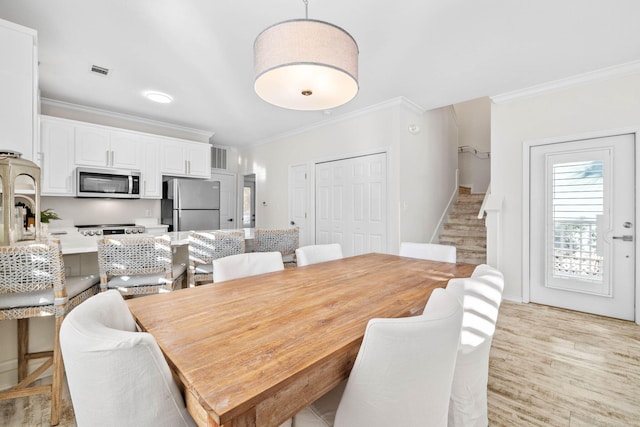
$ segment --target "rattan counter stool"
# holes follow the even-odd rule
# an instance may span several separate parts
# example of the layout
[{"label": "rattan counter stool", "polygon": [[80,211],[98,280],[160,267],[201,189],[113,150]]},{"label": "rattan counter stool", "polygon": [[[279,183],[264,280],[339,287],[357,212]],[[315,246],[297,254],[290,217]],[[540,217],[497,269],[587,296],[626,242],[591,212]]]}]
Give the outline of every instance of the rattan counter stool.
[{"label": "rattan counter stool", "polygon": [[[60,418],[64,367],[60,350],[59,335],[60,327],[66,314],[83,301],[100,292],[98,275],[65,277],[63,260],[58,240],[43,240],[38,242],[20,243],[10,246],[0,246],[0,320],[17,320],[18,334],[18,383],[14,387],[0,392],[0,400],[10,399],[39,394],[51,393],[51,406],[50,421],[51,425],[58,425]],[[54,347],[52,351],[29,352],[29,318],[55,315]],[[51,366],[53,371],[52,385],[32,385]],[[34,372],[28,373],[28,362],[33,359],[47,358]]]},{"label": "rattan counter stool", "polygon": [[213,282],[213,260],[232,255],[243,253],[245,252],[245,234],[243,230],[225,231],[215,230],[217,231],[192,231],[189,235],[189,258],[188,281],[189,286],[192,287],[199,283],[209,283]]},{"label": "rattan counter stool", "polygon": [[170,238],[164,234],[163,236],[104,237],[97,242],[101,290],[116,289],[125,297],[168,292],[172,291],[176,286],[181,287],[186,277],[186,264],[174,264]]},{"label": "rattan counter stool", "polygon": [[295,264],[295,251],[299,246],[299,227],[284,229],[272,229],[256,228],[254,232],[254,242],[255,252],[271,252],[276,251],[281,252],[285,265],[290,264]]}]

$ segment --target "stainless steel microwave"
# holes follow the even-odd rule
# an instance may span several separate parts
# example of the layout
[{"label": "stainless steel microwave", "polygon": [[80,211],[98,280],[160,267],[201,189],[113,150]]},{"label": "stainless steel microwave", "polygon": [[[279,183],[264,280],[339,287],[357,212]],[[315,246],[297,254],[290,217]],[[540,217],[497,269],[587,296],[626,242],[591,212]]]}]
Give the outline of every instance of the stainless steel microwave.
[{"label": "stainless steel microwave", "polygon": [[124,198],[135,199],[140,198],[140,172],[111,169],[76,168],[76,196],[81,197],[104,198]]}]

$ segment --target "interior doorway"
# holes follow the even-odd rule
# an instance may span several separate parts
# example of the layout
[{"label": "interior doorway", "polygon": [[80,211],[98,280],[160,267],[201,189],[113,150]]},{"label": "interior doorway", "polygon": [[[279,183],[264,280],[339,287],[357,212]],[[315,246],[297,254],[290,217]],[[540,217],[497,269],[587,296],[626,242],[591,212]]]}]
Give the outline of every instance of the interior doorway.
[{"label": "interior doorway", "polygon": [[256,183],[256,178],[255,174],[249,174],[244,176],[243,195],[242,216],[243,228],[255,228],[256,219],[255,217]]},{"label": "interior doorway", "polygon": [[309,167],[306,163],[305,164],[293,165],[289,167],[289,180],[288,184],[289,188],[289,224],[293,227],[299,227],[299,245],[304,246],[314,244],[313,234],[309,232],[310,211],[308,207],[310,203],[309,190],[309,175],[308,171]]}]

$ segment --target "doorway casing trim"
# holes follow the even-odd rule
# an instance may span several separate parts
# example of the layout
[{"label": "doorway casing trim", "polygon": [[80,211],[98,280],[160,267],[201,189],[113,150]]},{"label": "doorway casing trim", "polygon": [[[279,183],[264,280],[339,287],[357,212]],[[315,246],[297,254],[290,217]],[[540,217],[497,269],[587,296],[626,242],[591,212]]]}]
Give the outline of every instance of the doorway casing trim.
[{"label": "doorway casing trim", "polygon": [[[640,199],[640,174],[638,170],[640,163],[640,147],[638,140],[640,133],[640,127],[629,127],[604,130],[532,140],[523,141],[522,170],[522,219],[522,303],[530,303],[530,174],[530,152],[532,147],[581,140],[630,134],[634,134],[635,174],[633,183],[636,202]],[[635,322],[640,326],[640,282],[637,270],[634,278],[635,286]],[[640,257],[638,251],[638,234],[636,230],[634,242],[635,266],[639,265]],[[635,230],[640,222],[640,210],[636,209],[634,214]]]}]

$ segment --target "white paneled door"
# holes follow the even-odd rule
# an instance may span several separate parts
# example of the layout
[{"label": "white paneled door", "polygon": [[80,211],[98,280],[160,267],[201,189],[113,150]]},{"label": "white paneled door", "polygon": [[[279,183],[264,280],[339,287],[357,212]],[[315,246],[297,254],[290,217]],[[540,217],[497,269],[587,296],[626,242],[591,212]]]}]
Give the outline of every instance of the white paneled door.
[{"label": "white paneled door", "polygon": [[626,134],[535,146],[530,147],[530,301],[628,320],[634,320],[635,282],[635,224],[633,224],[635,212],[635,134]]},{"label": "white paneled door", "polygon": [[317,164],[315,172],[316,194],[316,244],[341,243],[344,256],[349,256],[372,252],[386,252],[387,241],[386,218],[386,190],[387,186],[386,165],[386,152]]},{"label": "white paneled door", "polygon": [[305,163],[301,165],[291,166],[289,170],[289,208],[290,226],[299,228],[299,246],[304,246],[313,244],[313,235],[309,236],[309,229],[307,225],[309,220],[308,209],[308,182],[309,180],[308,167]]},{"label": "white paneled door", "polygon": [[236,188],[237,178],[234,174],[214,173],[212,176],[211,180],[220,182],[220,229],[234,229],[241,228],[242,225],[237,223],[236,212]]}]

